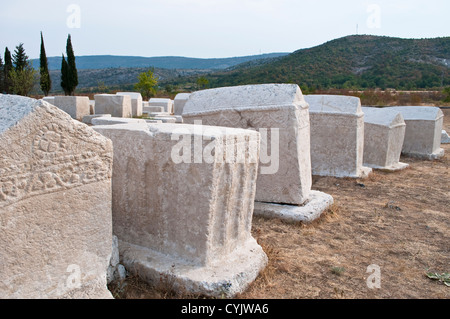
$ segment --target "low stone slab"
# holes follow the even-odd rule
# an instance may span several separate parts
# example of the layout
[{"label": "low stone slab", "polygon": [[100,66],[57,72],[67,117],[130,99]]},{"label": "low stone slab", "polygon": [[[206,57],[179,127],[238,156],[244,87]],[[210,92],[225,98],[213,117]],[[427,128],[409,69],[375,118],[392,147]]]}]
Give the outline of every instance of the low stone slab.
[{"label": "low stone slab", "polygon": [[146,121],[142,119],[122,118],[107,116],[105,117],[96,117],[91,120],[92,125],[96,126],[103,125],[107,125],[126,124],[139,124],[146,123]]},{"label": "low stone slab", "polygon": [[363,165],[364,145],[364,116],[359,98],[347,96],[323,95],[306,95],[305,100],[309,103],[311,124],[311,152],[312,174],[320,176],[348,177],[355,178],[363,178],[369,175],[372,169]]},{"label": "low stone slab", "polygon": [[94,129],[112,140],[114,149],[113,186],[113,217],[114,233],[119,239],[119,250],[127,270],[144,278],[151,283],[160,283],[161,278],[167,278],[176,285],[182,286],[185,290],[220,297],[233,295],[244,290],[254,279],[267,262],[267,257],[251,234],[259,150],[259,133],[248,130],[178,124],[162,124],[152,125],[140,123],[136,125],[95,126]]},{"label": "low stone slab", "polygon": [[111,181],[113,153],[111,141],[84,124],[72,119],[67,113],[44,101],[9,95],[0,95],[0,183],[0,299],[113,298],[107,288],[106,275],[112,251]]},{"label": "low stone slab", "polygon": [[111,114],[97,114],[93,115],[90,115],[84,116],[82,122],[89,125],[92,124],[92,119],[97,118],[103,117],[107,117],[111,118]]},{"label": "low stone slab", "polygon": [[55,96],[52,104],[56,106],[65,112],[69,114],[72,118],[77,120],[82,121],[83,117],[90,114],[90,105],[88,97],[68,96]]},{"label": "low stone slab", "polygon": [[441,147],[443,120],[444,114],[438,107],[418,106],[401,106],[399,107],[390,107],[389,109],[397,111],[401,113],[405,121],[406,125],[405,139],[403,145],[402,152],[404,155],[414,157],[431,160],[440,158],[444,155],[444,151]]},{"label": "low stone slab", "polygon": [[104,94],[99,94],[94,96],[95,100],[95,110],[96,114],[111,114],[113,117],[130,118],[132,117],[132,110],[131,97],[127,95],[121,96],[122,95]]},{"label": "low stone slab", "polygon": [[299,206],[257,202],[255,204],[254,215],[269,218],[277,218],[285,221],[289,223],[296,223],[298,222],[309,223],[319,218],[324,211],[331,207],[334,201],[331,195],[321,192],[312,190],[309,198],[305,204]]},{"label": "low stone slab", "polygon": [[[163,106],[144,106],[143,109],[143,113],[165,113],[165,109]],[[171,114],[167,113],[166,114],[170,115]],[[148,105],[148,102],[147,103]]]},{"label": "low stone slab", "polygon": [[406,126],[403,117],[399,112],[385,108],[363,107],[364,117],[364,165],[376,169],[386,171],[396,171],[404,169],[410,165],[400,162],[401,153],[404,141]]}]

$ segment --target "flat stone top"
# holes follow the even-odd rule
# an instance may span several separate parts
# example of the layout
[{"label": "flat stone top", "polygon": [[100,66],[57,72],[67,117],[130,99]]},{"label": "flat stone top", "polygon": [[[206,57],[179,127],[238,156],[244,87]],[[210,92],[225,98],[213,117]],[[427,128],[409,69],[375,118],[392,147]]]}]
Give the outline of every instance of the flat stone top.
[{"label": "flat stone top", "polygon": [[364,114],[364,119],[366,123],[377,124],[377,125],[388,126],[406,125],[404,121],[403,117],[401,113],[395,110],[391,110],[390,108],[363,107],[362,107]]},{"label": "flat stone top", "polygon": [[400,112],[405,120],[429,120],[434,121],[439,119],[443,117],[444,115],[441,109],[437,107],[429,106],[398,106],[394,107],[389,107],[389,109],[394,110]]},{"label": "flat stone top", "polygon": [[149,101],[150,105],[152,103],[170,103],[172,100],[168,98],[151,98]]},{"label": "flat stone top", "polygon": [[259,85],[250,85],[218,88],[200,91],[192,93],[185,106],[183,112],[183,116],[218,112],[226,110],[269,110],[278,109],[295,105],[300,108],[308,108],[307,104],[304,100],[302,92],[298,85],[294,84],[263,84]]},{"label": "flat stone top", "polygon": [[102,125],[93,127],[96,130],[100,130],[104,129],[108,130],[129,131],[141,131],[146,132],[151,135],[155,135],[159,134],[166,135],[201,135],[207,138],[215,138],[227,136],[239,136],[237,135],[251,136],[254,138],[259,138],[259,132],[251,130],[216,126],[196,125],[184,124],[164,123],[160,124],[146,123],[137,123],[133,124]]},{"label": "flat stone top", "polygon": [[14,126],[23,118],[34,111],[35,108],[50,106],[50,104],[43,100],[37,100],[21,96],[7,95],[0,94],[0,135],[11,127]]},{"label": "flat stone top", "polygon": [[323,113],[342,114],[363,115],[360,98],[350,96],[330,95],[305,95],[305,99],[308,104],[309,102],[310,112],[313,113]]},{"label": "flat stone top", "polygon": [[142,97],[141,93],[133,92],[117,92],[116,95],[121,95],[119,96],[127,95],[131,97],[133,99],[142,99]]}]

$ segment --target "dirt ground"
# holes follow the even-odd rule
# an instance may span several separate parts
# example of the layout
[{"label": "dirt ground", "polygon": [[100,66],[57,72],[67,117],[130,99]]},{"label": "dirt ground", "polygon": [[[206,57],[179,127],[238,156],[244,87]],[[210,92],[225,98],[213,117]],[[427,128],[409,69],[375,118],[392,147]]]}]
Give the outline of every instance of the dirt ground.
[{"label": "dirt ground", "polygon": [[[450,144],[442,145],[447,154],[441,160],[427,161],[404,157],[400,160],[411,165],[406,170],[390,173],[375,171],[368,179],[358,180],[348,178],[314,177],[312,188],[333,195],[335,205],[318,220],[311,224],[288,224],[276,219],[254,218],[253,234],[269,256],[269,264],[247,291],[236,297],[242,299],[402,299],[449,299],[450,289],[440,281],[428,279],[426,272],[450,273],[450,183],[449,174]],[[189,296],[172,295],[150,288],[133,277],[125,289],[112,293],[118,298],[138,299],[149,298],[189,298]],[[368,271],[369,265],[377,265],[381,273],[380,288],[369,289],[366,279],[373,273]],[[450,110],[443,110],[445,114],[444,129],[450,132]]]}]

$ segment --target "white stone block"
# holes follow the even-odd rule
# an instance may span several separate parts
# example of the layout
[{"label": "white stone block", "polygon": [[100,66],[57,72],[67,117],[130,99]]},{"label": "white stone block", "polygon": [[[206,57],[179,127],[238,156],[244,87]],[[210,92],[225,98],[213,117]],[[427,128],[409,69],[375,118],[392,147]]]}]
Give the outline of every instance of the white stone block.
[{"label": "white stone block", "polygon": [[132,92],[119,92],[115,94],[118,95],[127,95],[131,97],[132,113],[132,117],[141,117],[143,114],[143,99],[141,94],[140,93]]},{"label": "white stone block", "polygon": [[143,107],[143,113],[165,113],[169,115],[171,115],[163,110],[165,110],[166,109],[162,106],[147,106]]},{"label": "white stone block", "polygon": [[416,106],[400,106],[398,107],[391,107],[388,108],[400,112],[402,115],[406,124],[405,140],[403,145],[402,152],[404,155],[426,159],[436,159],[441,157],[444,155],[444,151],[441,147],[441,143],[443,120],[443,113],[438,107]]},{"label": "white stone block", "polygon": [[[114,145],[113,190],[113,216],[114,234],[118,236],[122,262],[129,271],[136,273],[150,282],[159,282],[161,275],[169,278],[175,288],[182,287],[188,291],[215,296],[231,296],[243,291],[267,263],[267,257],[250,233],[251,229],[258,164],[257,157],[259,150],[259,134],[253,131],[225,128],[176,124],[160,124],[156,125],[130,125],[98,126],[93,128],[111,139]],[[243,151],[246,155],[241,162],[236,156],[235,149]]]},{"label": "white stone block", "polygon": [[111,118],[111,114],[96,114],[94,115],[90,115],[84,116],[82,122],[86,124],[92,124],[92,119],[102,117],[107,117]]},{"label": "white stone block", "polygon": [[90,114],[90,106],[88,97],[68,96],[55,96],[54,99],[53,104],[65,112],[69,114],[72,118],[77,120],[82,121],[83,117]]},{"label": "white stone block", "polygon": [[405,135],[406,124],[401,113],[387,108],[363,107],[365,132],[364,133],[364,165],[376,169],[380,169],[388,171],[394,171],[406,168],[408,165],[400,162],[401,153]]},{"label": "white stone block", "polygon": [[177,94],[174,100],[174,114],[177,115],[182,115],[184,107],[188,99],[189,99],[190,93],[181,93]]},{"label": "white stone block", "polygon": [[192,124],[196,121],[200,121],[204,125],[222,126],[258,130],[261,134],[262,145],[257,186],[256,200],[262,202],[298,205],[305,203],[309,197],[312,182],[310,154],[310,126],[308,106],[298,85],[284,84],[264,84],[222,88],[193,92],[184,107],[183,116],[184,123]]},{"label": "white stone block", "polygon": [[347,96],[321,95],[308,95],[304,98],[309,104],[310,108],[311,130],[311,155],[312,171],[313,175],[324,176],[344,177],[363,178],[368,176],[373,169],[363,166],[364,144],[364,116],[359,98]]},{"label": "white stone block", "polygon": [[151,98],[149,101],[149,107],[164,107],[164,112],[166,112],[170,114],[173,114],[173,107],[174,101],[170,99],[162,98]]},{"label": "white stone block", "polygon": [[130,118],[132,117],[132,110],[131,97],[127,95],[123,96],[119,95],[107,94],[99,94],[94,96],[95,100],[95,110],[96,114],[111,114],[113,117]]},{"label": "white stone block", "polygon": [[450,137],[446,131],[444,130],[442,130],[441,139],[441,144],[450,144]]},{"label": "white stone block", "polygon": [[9,95],[0,95],[0,288],[0,299],[6,299],[113,298],[107,288],[106,275],[112,252],[111,184],[113,152],[111,141],[84,124],[74,120],[66,113],[45,101]]},{"label": "white stone block", "polygon": [[103,116],[101,117],[96,117],[91,120],[92,125],[96,126],[103,125],[108,125],[127,124],[145,124],[146,122],[145,120],[141,119],[126,118],[122,118],[107,116]]}]

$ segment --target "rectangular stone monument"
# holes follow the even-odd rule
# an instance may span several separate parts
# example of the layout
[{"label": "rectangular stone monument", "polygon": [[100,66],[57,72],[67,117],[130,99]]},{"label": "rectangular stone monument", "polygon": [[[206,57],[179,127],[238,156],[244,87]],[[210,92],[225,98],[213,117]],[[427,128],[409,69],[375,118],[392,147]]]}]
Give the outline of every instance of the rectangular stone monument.
[{"label": "rectangular stone monument", "polygon": [[132,117],[141,117],[143,114],[143,101],[142,96],[140,93],[132,92],[119,92],[115,94],[118,95],[128,95],[131,97],[132,113]]},{"label": "rectangular stone monument", "polygon": [[333,202],[332,196],[324,193],[310,190],[312,182],[310,154],[310,130],[308,106],[298,85],[284,84],[264,84],[212,89],[192,93],[183,109],[183,122],[188,123],[201,123],[205,125],[223,126],[256,130],[261,133],[261,152],[256,191],[255,215],[279,218],[289,222],[310,222],[319,217]]},{"label": "rectangular stone monument", "polygon": [[45,101],[9,95],[0,95],[0,295],[0,299],[113,298],[107,288],[106,275],[111,256],[112,242],[111,185],[113,152],[111,141],[84,124],[74,120],[66,113]]},{"label": "rectangular stone monument", "polygon": [[132,110],[131,97],[127,95],[123,96],[119,95],[107,94],[99,94],[94,96],[95,100],[95,110],[96,114],[109,114],[113,117],[132,118]]},{"label": "rectangular stone monument", "polygon": [[151,98],[149,101],[149,107],[164,107],[164,108],[163,112],[170,113],[168,114],[173,114],[173,107],[174,101],[170,99],[162,98]]},{"label": "rectangular stone monument", "polygon": [[77,120],[82,121],[83,117],[90,114],[90,103],[88,97],[72,96],[55,96],[52,104],[56,106],[65,112],[69,114],[72,118]]},{"label": "rectangular stone monument", "polygon": [[190,93],[181,93],[177,94],[174,100],[174,114],[177,115],[182,115],[184,107],[188,99],[189,99]]},{"label": "rectangular stone monument", "polygon": [[398,107],[390,107],[389,109],[397,111],[401,113],[406,124],[405,140],[403,145],[402,152],[404,155],[431,160],[441,158],[445,153],[441,146],[441,141],[443,121],[444,114],[438,107],[424,106],[400,106]]},{"label": "rectangular stone monument", "polygon": [[401,152],[403,145],[405,134],[406,125],[402,116],[399,112],[391,110],[388,108],[362,107],[364,114],[364,158],[363,162],[365,166],[386,171],[393,171],[402,170],[410,165],[400,162]]},{"label": "rectangular stone monument", "polygon": [[311,129],[311,151],[312,175],[325,176],[362,178],[367,177],[373,169],[363,166],[364,144],[364,113],[362,112],[360,99],[356,97],[346,96],[324,95],[308,95],[304,97],[310,107]]},{"label": "rectangular stone monument", "polygon": [[[244,290],[256,277],[267,261],[266,255],[251,234],[251,229],[258,163],[259,136],[257,132],[236,129],[177,124],[154,124],[126,125],[98,126],[94,129],[112,140],[114,145],[113,190],[113,219],[114,233],[119,239],[119,248],[123,263],[129,271],[139,275],[150,283],[158,284],[163,276],[169,278],[176,288],[183,288],[187,291],[214,296],[232,296]],[[246,156],[237,158],[237,150],[243,151]]]}]

